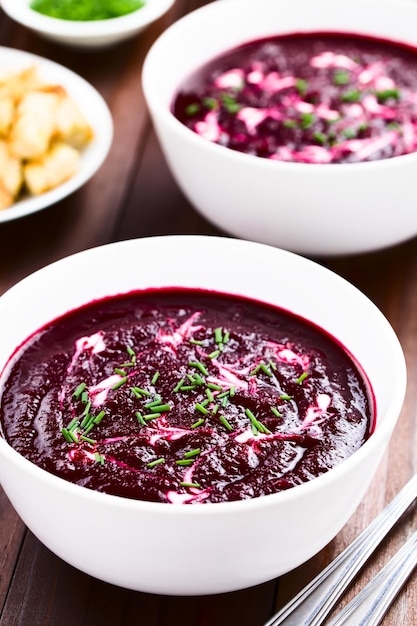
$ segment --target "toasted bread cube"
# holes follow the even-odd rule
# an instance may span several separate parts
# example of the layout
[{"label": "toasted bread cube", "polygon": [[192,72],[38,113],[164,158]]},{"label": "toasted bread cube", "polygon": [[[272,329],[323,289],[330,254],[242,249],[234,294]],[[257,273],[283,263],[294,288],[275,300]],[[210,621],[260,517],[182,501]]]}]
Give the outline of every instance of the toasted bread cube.
[{"label": "toasted bread cube", "polygon": [[9,133],[11,129],[15,116],[15,102],[11,96],[0,97],[0,136],[6,137]]},{"label": "toasted bread cube", "polygon": [[31,66],[20,71],[4,68],[0,68],[0,97],[11,97],[16,102],[20,101],[25,94],[41,87],[42,83],[39,76],[37,66]]},{"label": "toasted bread cube", "polygon": [[81,112],[77,104],[72,98],[65,94],[60,99],[56,112],[56,138],[69,144],[76,148],[81,149],[91,141],[93,137],[93,130],[85,117]]},{"label": "toasted bread cube", "polygon": [[27,163],[24,167],[24,179],[30,193],[37,195],[53,189],[76,174],[79,164],[80,154],[72,147],[62,143],[56,143],[45,156]]},{"label": "toasted bread cube", "polygon": [[0,211],[8,208],[13,204],[14,200],[13,196],[8,191],[3,185],[1,181],[0,182]]},{"label": "toasted bread cube", "polygon": [[3,188],[11,195],[12,199],[18,195],[23,183],[23,174],[20,160],[11,155],[7,144],[4,140],[0,140],[0,182]]},{"label": "toasted bread cube", "polygon": [[54,124],[55,114],[59,100],[59,96],[54,93],[46,93],[34,91],[29,93],[23,97],[17,108],[17,118],[10,135],[10,145],[11,151],[14,155],[23,159],[31,159],[39,157],[48,151],[54,131]]}]

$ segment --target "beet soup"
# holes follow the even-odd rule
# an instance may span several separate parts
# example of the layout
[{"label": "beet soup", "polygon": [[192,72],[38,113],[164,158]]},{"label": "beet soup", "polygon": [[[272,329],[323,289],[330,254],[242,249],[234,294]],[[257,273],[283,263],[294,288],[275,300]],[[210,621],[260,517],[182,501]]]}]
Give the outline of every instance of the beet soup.
[{"label": "beet soup", "polygon": [[172,104],[172,112],[180,122],[205,139],[243,153],[281,161],[309,163],[355,163],[389,158],[414,152],[417,148],[417,51],[413,48],[369,37],[334,33],[311,33],[278,36],[248,43],[224,53],[200,68],[180,86]]},{"label": "beet soup", "polygon": [[368,383],[353,359],[336,340],[314,325],[287,311],[241,297],[190,289],[156,289],[98,300],[56,319],[29,338],[10,361],[1,390],[0,418],[3,437],[22,455],[49,472],[85,487],[129,498],[168,503],[194,504],[248,499],[289,489],[324,473],[354,453],[369,438],[373,425],[373,406]]}]

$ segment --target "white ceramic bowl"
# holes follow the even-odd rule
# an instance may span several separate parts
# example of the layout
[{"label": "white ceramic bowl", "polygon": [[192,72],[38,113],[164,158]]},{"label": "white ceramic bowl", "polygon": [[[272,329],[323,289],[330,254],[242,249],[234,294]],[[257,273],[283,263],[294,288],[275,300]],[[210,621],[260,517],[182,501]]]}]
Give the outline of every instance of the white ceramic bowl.
[{"label": "white ceramic bowl", "polygon": [[121,42],[138,34],[168,11],[173,4],[175,0],[147,0],[144,7],[128,15],[110,19],[84,22],[63,20],[46,16],[35,11],[30,8],[31,0],[2,0],[1,5],[2,9],[14,20],[45,38],[61,44],[84,48],[104,48]]},{"label": "white ceramic bowl", "polygon": [[95,88],[81,77],[64,66],[39,56],[12,48],[0,47],[0,68],[19,70],[34,66],[38,68],[41,79],[45,82],[64,86],[71,97],[78,105],[93,129],[94,133],[94,138],[82,151],[79,168],[76,174],[70,179],[52,190],[36,196],[26,196],[16,202],[10,207],[0,212],[0,223],[23,217],[43,209],[61,200],[76,190],[84,184],[93,176],[103,163],[111,147],[113,136],[113,123],[111,114],[105,101]]},{"label": "white ceramic bowl", "polygon": [[[46,472],[21,456],[0,437],[0,482],[16,510],[33,533],[53,552],[82,571],[116,585],[146,592],[186,595],[225,592],[257,584],[280,575],[303,563],[326,545],[346,523],[365,494],[388,443],[402,406],[406,382],[405,362],[399,342],[387,320],[369,299],[342,278],[310,260],[273,247],[237,239],[197,236],[166,236],[121,242],[89,250],[59,261],[26,278],[0,297],[0,327],[7,329],[0,343],[0,373],[17,346],[43,324],[72,309],[97,298],[152,287],[193,287],[243,295],[286,308],[316,323],[341,341],[363,367],[372,386],[376,402],[376,426],[374,432],[361,448],[341,464],[320,477],[287,491],[250,500],[197,505],[168,504],[136,501],[97,492],[73,484]],[[69,541],[82,520],[82,528],[94,528],[94,541]],[[193,556],[192,567],[187,557],[187,549]]]},{"label": "white ceramic bowl", "polygon": [[391,40],[417,45],[417,3],[411,0],[352,0],[342,6],[333,0],[295,0],[285,4],[276,0],[229,0],[225,2],[213,2],[187,15],[170,26],[157,40],[148,54],[143,71],[143,88],[158,136],[169,165],[179,185],[192,204],[209,220],[226,231],[237,236],[275,245],[308,255],[332,255],[358,253],[378,249],[403,241],[417,234],[417,214],[414,197],[417,153],[381,161],[356,164],[311,164],[280,162],[236,152],[208,141],[182,125],[169,111],[172,99],[180,84],[194,70],[217,55],[245,42],[279,34],[320,31],[368,34]]}]

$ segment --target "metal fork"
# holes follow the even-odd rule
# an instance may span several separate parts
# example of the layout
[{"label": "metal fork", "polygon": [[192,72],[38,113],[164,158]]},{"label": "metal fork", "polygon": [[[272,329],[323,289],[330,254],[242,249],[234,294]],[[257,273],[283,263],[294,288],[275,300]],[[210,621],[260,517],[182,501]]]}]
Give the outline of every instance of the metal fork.
[{"label": "metal fork", "polygon": [[[321,626],[348,586],[368,559],[401,516],[417,497],[417,475],[415,475],[402,489],[366,529],[317,576],[286,605],[273,616],[264,626]],[[334,622],[333,626],[337,626],[345,622]],[[356,620],[352,622],[357,626],[361,623]],[[371,622],[364,622],[368,626]]]}]

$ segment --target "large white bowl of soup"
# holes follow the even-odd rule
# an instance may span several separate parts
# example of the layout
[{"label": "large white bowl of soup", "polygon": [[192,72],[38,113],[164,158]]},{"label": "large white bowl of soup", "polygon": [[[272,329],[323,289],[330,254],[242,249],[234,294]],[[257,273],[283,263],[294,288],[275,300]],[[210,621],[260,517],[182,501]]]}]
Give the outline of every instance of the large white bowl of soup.
[{"label": "large white bowl of soup", "polygon": [[0,298],[0,324],[6,329],[0,345],[0,482],[18,514],[40,541],[66,562],[95,578],[142,592],[187,595],[227,592],[264,582],[292,570],[320,551],[344,526],[366,494],[399,417],[405,392],[406,372],[403,351],[389,322],[368,298],[338,275],[301,256],[267,245],[235,239],[199,236],[168,236],[120,242],[85,251],[45,267],[16,284]]},{"label": "large white bowl of soup", "polygon": [[349,254],[378,250],[416,236],[417,218],[414,203],[414,174],[417,164],[416,145],[417,39],[414,27],[417,15],[416,4],[405,0],[355,0],[342,8],[330,0],[311,1],[297,0],[285,7],[276,0],[212,2],[177,21],[162,34],[149,52],[143,71],[143,88],[159,140],[174,177],[192,205],[210,221],[229,234],[278,246],[311,256]]}]

